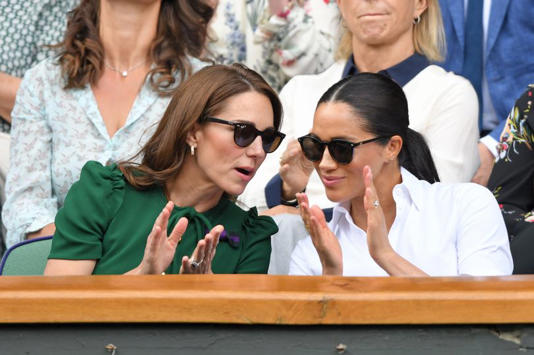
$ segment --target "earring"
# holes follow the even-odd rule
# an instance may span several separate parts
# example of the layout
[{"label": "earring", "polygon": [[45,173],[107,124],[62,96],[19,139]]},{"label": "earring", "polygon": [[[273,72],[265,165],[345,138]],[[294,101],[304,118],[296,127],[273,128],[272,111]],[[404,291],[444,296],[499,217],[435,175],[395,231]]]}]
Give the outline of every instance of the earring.
[{"label": "earring", "polygon": [[421,16],[419,14],[417,17],[413,19],[413,24],[415,25],[419,24],[421,20]]},{"label": "earring", "polygon": [[195,146],[191,145],[190,148],[191,156],[194,156],[195,154]]}]

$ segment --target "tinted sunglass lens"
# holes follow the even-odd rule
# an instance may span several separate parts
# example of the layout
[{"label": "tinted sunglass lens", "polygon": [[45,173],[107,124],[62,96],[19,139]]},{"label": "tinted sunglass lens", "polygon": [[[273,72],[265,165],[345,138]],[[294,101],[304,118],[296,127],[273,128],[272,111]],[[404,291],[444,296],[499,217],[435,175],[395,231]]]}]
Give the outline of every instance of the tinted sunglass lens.
[{"label": "tinted sunglass lens", "polygon": [[237,145],[241,147],[247,147],[253,142],[256,137],[256,130],[254,126],[246,124],[235,125],[234,140]]},{"label": "tinted sunglass lens", "polygon": [[345,142],[334,141],[329,143],[329,151],[333,159],[342,164],[347,164],[352,161],[352,157],[353,149],[351,145]]},{"label": "tinted sunglass lens", "polygon": [[320,161],[322,157],[324,149],[323,145],[318,141],[310,137],[303,137],[300,141],[302,150],[306,158],[312,161]]}]

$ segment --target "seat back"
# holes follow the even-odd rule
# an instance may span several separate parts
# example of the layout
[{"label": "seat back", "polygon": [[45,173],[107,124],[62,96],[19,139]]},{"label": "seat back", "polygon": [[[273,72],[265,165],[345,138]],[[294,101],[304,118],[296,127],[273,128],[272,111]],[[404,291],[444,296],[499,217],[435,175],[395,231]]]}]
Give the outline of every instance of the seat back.
[{"label": "seat back", "polygon": [[10,275],[14,276],[31,275],[42,275],[44,271],[51,248],[52,236],[48,236],[44,237],[36,238],[24,241],[13,246],[6,251],[0,263],[0,275]]}]

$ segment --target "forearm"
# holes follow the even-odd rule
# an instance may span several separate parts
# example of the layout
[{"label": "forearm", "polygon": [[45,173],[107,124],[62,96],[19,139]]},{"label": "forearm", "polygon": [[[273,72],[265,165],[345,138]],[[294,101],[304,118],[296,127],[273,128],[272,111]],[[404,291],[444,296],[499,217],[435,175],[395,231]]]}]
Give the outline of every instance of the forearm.
[{"label": "forearm", "polygon": [[417,277],[422,276],[430,276],[416,266],[405,259],[393,250],[390,251],[377,256],[373,256],[373,258],[378,265],[391,276]]},{"label": "forearm", "polygon": [[21,82],[21,78],[14,77],[0,71],[0,116],[7,120],[9,122],[11,122],[11,112],[15,103],[15,97]]},{"label": "forearm", "polygon": [[49,236],[54,234],[55,232],[55,223],[51,223],[46,225],[41,229],[37,231],[29,233],[27,233],[25,239],[27,239],[27,240],[45,236]]}]

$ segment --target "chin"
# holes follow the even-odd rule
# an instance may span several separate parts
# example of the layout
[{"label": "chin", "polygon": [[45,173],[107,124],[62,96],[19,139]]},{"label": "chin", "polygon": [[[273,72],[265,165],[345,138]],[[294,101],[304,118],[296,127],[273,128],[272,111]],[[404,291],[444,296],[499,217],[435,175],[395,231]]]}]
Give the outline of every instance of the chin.
[{"label": "chin", "polygon": [[223,191],[227,194],[233,196],[237,196],[243,193],[245,189],[246,185],[244,186],[231,186],[223,187]]},{"label": "chin", "polygon": [[347,194],[344,194],[343,191],[337,190],[326,189],[326,195],[329,200],[333,202],[339,203],[344,201],[347,200]]}]

